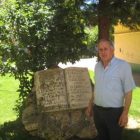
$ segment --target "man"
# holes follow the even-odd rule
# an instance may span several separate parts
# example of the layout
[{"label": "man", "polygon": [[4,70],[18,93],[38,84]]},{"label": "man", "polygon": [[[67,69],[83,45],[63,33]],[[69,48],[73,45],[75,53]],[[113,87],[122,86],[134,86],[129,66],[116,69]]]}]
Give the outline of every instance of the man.
[{"label": "man", "polygon": [[133,79],[130,65],[126,62],[122,60],[115,57],[114,54],[114,48],[113,43],[107,40],[103,39],[99,41],[98,46],[98,50],[101,61],[96,64],[95,69],[95,79],[94,92],[92,96],[88,107],[86,112],[89,117],[92,111],[93,102],[94,100],[94,106],[93,110],[95,126],[96,126],[98,132],[98,136],[99,140],[120,140],[122,139],[123,127],[127,124],[128,120],[128,112],[130,107],[132,96],[132,91],[135,87],[135,84]]}]

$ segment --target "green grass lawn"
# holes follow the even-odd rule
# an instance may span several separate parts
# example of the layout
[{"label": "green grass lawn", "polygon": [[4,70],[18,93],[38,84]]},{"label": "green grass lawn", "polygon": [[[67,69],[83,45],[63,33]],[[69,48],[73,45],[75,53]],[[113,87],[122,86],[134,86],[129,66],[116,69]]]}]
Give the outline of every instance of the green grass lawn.
[{"label": "green grass lawn", "polygon": [[133,94],[132,101],[129,113],[130,115],[131,116],[138,121],[140,121],[140,87],[136,87],[138,88],[134,89]]},{"label": "green grass lawn", "polygon": [[17,117],[16,112],[12,109],[16,106],[15,105],[16,102],[15,102],[18,98],[19,93],[15,91],[18,89],[19,85],[19,81],[14,79],[13,77],[9,77],[9,75],[8,73],[5,77],[0,76],[0,125],[4,123],[5,122],[12,121],[16,119]]}]

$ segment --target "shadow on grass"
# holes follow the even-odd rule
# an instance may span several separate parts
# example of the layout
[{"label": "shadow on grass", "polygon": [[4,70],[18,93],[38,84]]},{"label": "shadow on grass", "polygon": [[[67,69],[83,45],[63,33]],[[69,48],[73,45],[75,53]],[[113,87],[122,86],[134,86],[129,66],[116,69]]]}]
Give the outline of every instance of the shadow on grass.
[{"label": "shadow on grass", "polygon": [[86,138],[81,139],[75,136],[67,140],[98,140],[98,137],[91,139],[86,139],[88,138],[84,139]]},{"label": "shadow on grass", "polygon": [[7,122],[0,126],[0,140],[44,140],[44,139],[37,137],[32,136],[28,133],[29,132],[25,130],[23,124],[22,125],[21,121],[17,120],[16,121],[8,122]]},{"label": "shadow on grass", "polygon": [[140,140],[140,128],[136,128],[138,129],[125,129],[124,131],[123,140]]},{"label": "shadow on grass", "polygon": [[[136,129],[125,129],[123,135],[123,139],[121,140],[140,140],[140,128]],[[70,138],[69,140],[98,140],[98,135],[96,138],[92,139],[81,139],[77,137]]]},{"label": "shadow on grass", "polygon": [[[0,126],[0,140],[44,140],[44,139],[39,137],[33,136],[30,135],[28,131],[25,130],[23,125],[20,120],[16,120],[16,121],[4,123],[4,124]],[[140,140],[140,129],[125,129],[124,132],[123,136],[123,140]],[[98,137],[97,137],[93,139],[81,139],[77,137],[73,137],[68,140],[98,140]]]},{"label": "shadow on grass", "polygon": [[[28,131],[25,130],[24,126],[21,122],[21,120],[15,120],[17,121],[7,122],[0,126],[0,140],[45,140],[45,139],[35,136],[31,136]],[[81,139],[75,136],[69,139],[70,140],[97,140],[96,138],[94,139]],[[48,140],[50,140],[49,138]]]}]

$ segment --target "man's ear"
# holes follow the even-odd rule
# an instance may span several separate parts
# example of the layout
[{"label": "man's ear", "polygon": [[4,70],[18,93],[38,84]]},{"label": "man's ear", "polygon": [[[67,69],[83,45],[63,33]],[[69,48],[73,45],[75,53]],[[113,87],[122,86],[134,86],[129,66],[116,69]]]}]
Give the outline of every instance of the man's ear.
[{"label": "man's ear", "polygon": [[113,52],[115,52],[115,48],[112,48]]}]

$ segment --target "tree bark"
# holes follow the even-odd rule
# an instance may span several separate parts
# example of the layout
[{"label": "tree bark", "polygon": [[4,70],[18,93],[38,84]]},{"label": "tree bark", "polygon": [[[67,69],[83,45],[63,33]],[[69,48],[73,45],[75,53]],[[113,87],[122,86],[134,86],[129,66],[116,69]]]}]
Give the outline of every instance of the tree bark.
[{"label": "tree bark", "polygon": [[100,40],[101,39],[105,39],[109,40],[109,36],[110,24],[110,19],[105,17],[106,18],[102,17],[99,17],[99,23],[98,27],[99,33],[98,39]]},{"label": "tree bark", "polygon": [[[110,19],[107,15],[107,11],[108,9],[107,8],[108,0],[99,0],[99,5],[98,9],[99,13],[98,26],[98,34],[99,32],[98,36],[98,40],[102,39],[106,39],[109,40],[109,33],[111,24],[110,23]],[[98,55],[98,62],[100,60],[99,53]]]},{"label": "tree bark", "polygon": [[99,34],[98,39],[100,40],[101,39],[105,39],[109,40],[109,36],[110,24],[110,19],[107,15],[107,11],[108,9],[107,8],[108,0],[99,0],[99,5],[98,9],[99,11],[98,28]]}]

